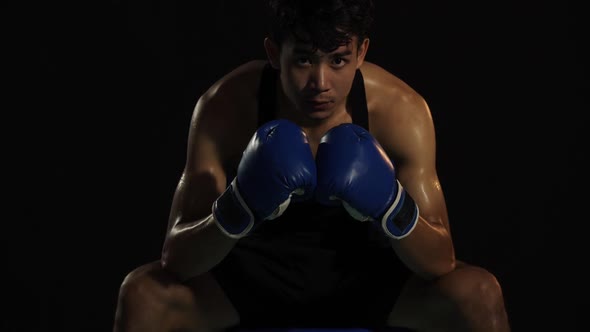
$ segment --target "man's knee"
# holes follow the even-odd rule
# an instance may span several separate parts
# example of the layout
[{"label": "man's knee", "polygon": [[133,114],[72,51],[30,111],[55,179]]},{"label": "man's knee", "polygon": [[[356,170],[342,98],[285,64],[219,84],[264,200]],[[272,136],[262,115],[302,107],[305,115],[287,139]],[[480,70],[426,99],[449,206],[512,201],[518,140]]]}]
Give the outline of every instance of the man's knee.
[{"label": "man's knee", "polygon": [[159,273],[160,267],[158,262],[153,262],[139,267],[127,274],[120,285],[118,297],[118,314],[123,313],[128,314],[130,310],[141,307],[142,311],[146,309],[146,305],[155,304],[161,301],[156,301],[156,300],[162,292],[154,276],[155,274]]},{"label": "man's knee", "polygon": [[484,310],[496,310],[499,306],[502,307],[504,302],[502,288],[496,276],[484,268],[473,266],[464,266],[451,273],[455,273],[454,280],[449,282],[451,288],[447,290],[453,302],[460,307],[477,308]]},{"label": "man's knee", "polygon": [[[125,277],[120,287],[118,306],[116,316],[116,326],[126,326],[130,325],[139,326],[165,326],[165,330],[204,330],[235,325],[239,319],[233,307],[225,297],[214,279],[207,273],[192,279],[186,282],[182,282],[171,273],[162,268],[160,262],[153,262],[135,269]],[[121,331],[129,329],[120,328]]]},{"label": "man's knee", "polygon": [[502,288],[496,276],[487,270],[480,267],[464,265],[460,267],[444,277],[440,282],[445,286],[441,289],[447,297],[451,305],[465,322],[468,330],[505,331],[510,331],[507,314],[505,308]]},{"label": "man's knee", "polygon": [[119,292],[119,296],[120,300],[143,306],[150,305],[154,306],[171,305],[193,304],[194,300],[194,293],[171,273],[163,269],[159,261],[155,261],[141,266],[128,273],[121,284]]},{"label": "man's knee", "polygon": [[192,295],[189,289],[181,284],[168,272],[163,269],[159,262],[151,262],[135,269],[127,274],[120,286],[117,307],[115,317],[115,331],[134,331],[138,329],[145,329],[148,325],[155,329],[162,326],[167,326],[166,319],[175,310],[171,310],[179,303],[183,303],[185,307],[189,306],[192,300]]},{"label": "man's knee", "polygon": [[163,293],[157,288],[160,288],[158,281],[157,275],[164,273],[159,262],[152,262],[135,269],[126,275],[120,286],[119,293],[119,297],[120,301],[129,302],[129,301],[136,302],[142,302],[147,298],[155,297],[157,293]]}]

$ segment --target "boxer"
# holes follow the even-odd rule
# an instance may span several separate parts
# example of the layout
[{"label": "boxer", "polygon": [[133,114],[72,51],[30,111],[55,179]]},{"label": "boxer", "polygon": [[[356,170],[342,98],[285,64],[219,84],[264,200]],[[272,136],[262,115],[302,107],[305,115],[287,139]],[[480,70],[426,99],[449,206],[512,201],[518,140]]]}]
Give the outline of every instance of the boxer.
[{"label": "boxer", "polygon": [[444,196],[435,165],[436,152],[434,127],[429,108],[423,97],[395,75],[365,59],[369,46],[368,32],[372,22],[373,3],[369,0],[269,0],[271,30],[263,42],[268,59],[246,62],[220,79],[198,99],[191,122],[186,163],[174,196],[161,259],[132,270],[121,283],[114,325],[114,331],[210,331],[234,328],[289,327],[371,328],[402,327],[420,331],[510,331],[500,283],[489,270],[456,260]]}]

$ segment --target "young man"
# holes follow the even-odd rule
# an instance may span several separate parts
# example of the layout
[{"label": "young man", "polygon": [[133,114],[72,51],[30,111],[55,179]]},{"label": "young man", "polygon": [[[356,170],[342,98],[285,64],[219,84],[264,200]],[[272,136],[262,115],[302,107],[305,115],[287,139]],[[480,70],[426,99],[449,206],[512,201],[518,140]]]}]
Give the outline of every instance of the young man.
[{"label": "young man", "polygon": [[130,273],[121,286],[114,331],[196,331],[221,330],[233,327],[368,327],[400,326],[422,331],[509,331],[500,283],[486,270],[456,261],[443,193],[435,166],[435,133],[429,109],[423,98],[404,82],[375,64],[364,61],[369,45],[368,33],[373,5],[369,0],[272,0],[272,33],[264,42],[269,61],[247,62],[218,81],[198,100],[191,123],[186,164],[175,194],[161,260],[141,267]]}]

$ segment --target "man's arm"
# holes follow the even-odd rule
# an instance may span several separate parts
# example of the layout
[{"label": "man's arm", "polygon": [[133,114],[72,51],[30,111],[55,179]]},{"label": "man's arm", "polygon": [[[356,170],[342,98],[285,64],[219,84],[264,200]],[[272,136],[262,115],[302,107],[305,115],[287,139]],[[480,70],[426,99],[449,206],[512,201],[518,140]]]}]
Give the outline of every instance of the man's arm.
[{"label": "man's arm", "polygon": [[226,155],[224,139],[221,135],[228,129],[223,114],[232,107],[226,103],[229,98],[221,98],[218,87],[214,87],[210,91],[200,98],[194,111],[189,132],[186,164],[174,195],[169,217],[168,228],[162,253],[162,265],[184,280],[200,274],[209,270],[223,259],[234,245],[236,241],[224,235],[217,226],[212,216],[212,204],[223,192],[226,188],[226,176],[223,166]]},{"label": "man's arm", "polygon": [[455,258],[444,195],[438,177],[436,167],[436,152],[435,131],[429,107],[421,96],[401,82],[396,82],[393,88],[386,88],[381,99],[382,105],[377,105],[378,111],[371,113],[371,126],[373,134],[393,161],[399,181],[418,206],[420,215],[417,225],[409,235],[399,240],[391,239],[393,248],[405,264],[417,274],[426,279],[436,278],[453,270],[455,266]]},{"label": "man's arm", "polygon": [[237,240],[222,231],[218,222],[213,216],[213,203],[221,197],[228,187],[227,169],[236,169],[252,134],[256,129],[256,113],[258,84],[265,61],[251,61],[236,68],[213,85],[198,101],[194,110],[189,131],[186,162],[182,175],[175,192],[169,217],[168,228],[162,252],[162,265],[184,280],[208,271],[222,260],[234,246]]}]

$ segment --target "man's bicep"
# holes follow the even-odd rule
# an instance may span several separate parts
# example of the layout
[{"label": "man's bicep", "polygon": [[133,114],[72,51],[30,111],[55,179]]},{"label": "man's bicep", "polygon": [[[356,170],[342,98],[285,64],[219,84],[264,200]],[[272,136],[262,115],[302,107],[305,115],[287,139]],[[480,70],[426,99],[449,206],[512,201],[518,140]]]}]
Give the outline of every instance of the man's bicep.
[{"label": "man's bicep", "polygon": [[435,169],[431,167],[422,167],[415,165],[406,164],[398,168],[397,172],[399,181],[419,207],[421,217],[431,222],[443,224],[449,231],[448,217],[444,193]]},{"label": "man's bicep", "polygon": [[393,160],[397,175],[400,182],[417,204],[420,210],[420,215],[429,222],[443,224],[449,230],[446,204],[443,191],[437,174],[436,163],[436,146],[434,125],[428,106],[422,98],[416,96],[412,102],[401,103],[397,106],[404,109],[395,117],[388,118],[389,130],[383,132],[384,147]]}]

